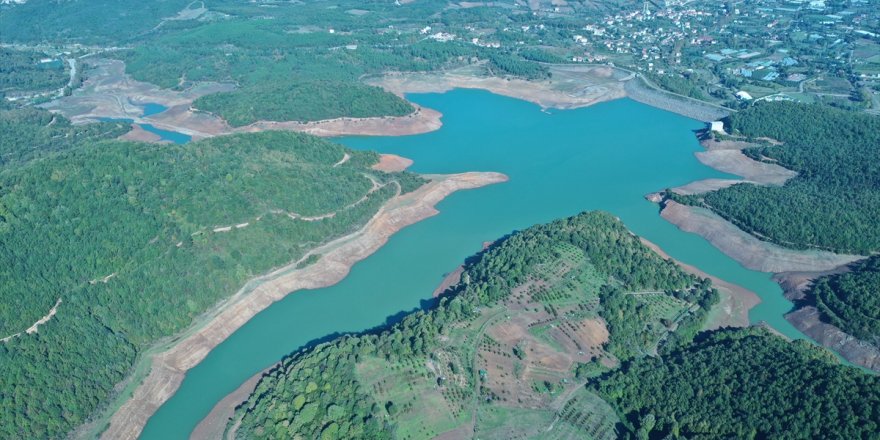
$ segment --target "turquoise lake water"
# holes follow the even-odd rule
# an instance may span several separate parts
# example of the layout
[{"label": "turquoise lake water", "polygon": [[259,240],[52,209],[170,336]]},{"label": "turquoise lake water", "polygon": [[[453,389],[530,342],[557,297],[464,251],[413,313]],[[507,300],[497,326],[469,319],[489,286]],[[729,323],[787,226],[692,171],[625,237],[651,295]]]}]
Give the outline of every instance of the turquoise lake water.
[{"label": "turquoise lake water", "polygon": [[191,141],[192,137],[188,135],[182,133],[160,129],[150,124],[138,124],[144,130],[155,134],[159,136],[161,140],[165,141],[169,141],[178,144],[183,144]]},{"label": "turquoise lake water", "polygon": [[625,99],[576,110],[542,112],[537,105],[474,90],[456,90],[443,94],[411,95],[409,100],[443,112],[443,129],[423,135],[401,137],[345,138],[338,140],[349,147],[397,154],[415,160],[412,171],[422,173],[451,173],[467,171],[496,171],[509,175],[509,182],[454,194],[439,204],[440,214],[401,231],[376,253],[353,267],[349,276],[333,287],[294,293],[263,311],[210,353],[204,361],[189,372],[178,392],[148,421],[142,439],[184,439],[217,402],[252,375],[280,360],[283,356],[311,342],[345,332],[353,332],[375,327],[403,313],[423,306],[444,275],[481,248],[482,243],[533,225],[587,210],[606,210],[621,218],[632,231],[651,240],[675,258],[758,293],[764,301],[750,312],[752,321],[765,321],[782,333],[793,338],[804,337],[781,316],[792,307],[768,274],[747,270],[696,235],[684,233],[660,217],[657,206],[643,199],[645,194],[707,177],[731,177],[701,165],[692,154],[701,149],[692,131],[703,127],[702,123]]},{"label": "turquoise lake water", "polygon": [[145,103],[143,106],[143,117],[145,117],[153,115],[164,112],[169,108],[160,104],[154,103]]},{"label": "turquoise lake water", "polygon": [[[188,135],[178,132],[160,129],[150,124],[137,124],[145,131],[156,134],[163,141],[169,141],[178,144],[183,144],[191,141],[192,137]],[[154,115],[166,111],[167,107],[154,103],[147,103],[143,105],[143,117]],[[117,121],[121,122],[134,123],[133,119],[99,118],[102,121]]]}]

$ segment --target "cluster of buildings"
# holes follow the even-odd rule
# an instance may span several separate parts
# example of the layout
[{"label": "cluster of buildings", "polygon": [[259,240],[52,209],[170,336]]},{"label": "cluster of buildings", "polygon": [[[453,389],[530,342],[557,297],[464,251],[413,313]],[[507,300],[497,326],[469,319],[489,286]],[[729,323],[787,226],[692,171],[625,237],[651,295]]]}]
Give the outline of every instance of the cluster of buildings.
[{"label": "cluster of buildings", "polygon": [[[701,0],[700,1],[650,2],[629,11],[601,17],[585,17],[586,24],[572,38],[572,46],[584,48],[585,60],[606,56],[617,64],[639,71],[660,75],[699,76],[712,79],[720,87],[731,87],[732,83],[775,83],[782,87],[792,87],[809,79],[827,76],[838,76],[865,61],[852,57],[854,46],[858,44],[880,44],[880,16],[871,0],[853,0],[841,3],[822,0],[760,0],[732,3]],[[866,68],[864,74],[857,72],[861,79],[880,78],[880,64],[876,69]]]}]

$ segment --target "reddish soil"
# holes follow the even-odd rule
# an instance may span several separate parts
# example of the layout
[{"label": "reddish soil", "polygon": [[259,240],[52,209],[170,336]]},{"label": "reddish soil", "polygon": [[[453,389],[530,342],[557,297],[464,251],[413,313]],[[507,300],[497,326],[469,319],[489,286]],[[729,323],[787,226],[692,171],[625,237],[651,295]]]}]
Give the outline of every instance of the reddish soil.
[{"label": "reddish soil", "polygon": [[386,172],[396,172],[403,171],[413,164],[413,160],[392,154],[381,154],[379,162],[371,167],[375,170]]}]

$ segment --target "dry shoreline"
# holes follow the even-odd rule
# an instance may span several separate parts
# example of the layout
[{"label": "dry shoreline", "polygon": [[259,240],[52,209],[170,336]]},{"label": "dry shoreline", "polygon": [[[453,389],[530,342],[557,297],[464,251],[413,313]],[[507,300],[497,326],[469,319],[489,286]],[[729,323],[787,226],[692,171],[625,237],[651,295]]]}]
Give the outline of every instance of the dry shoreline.
[{"label": "dry shoreline", "polygon": [[366,79],[366,82],[403,97],[408,93],[441,93],[456,89],[477,89],[486,90],[492,93],[534,103],[544,108],[571,109],[589,106],[600,102],[627,97],[623,83],[626,79],[619,70],[605,66],[551,65],[554,80],[544,80],[536,81],[479,76],[474,74],[467,68],[441,73],[394,73]]},{"label": "dry shoreline", "polygon": [[795,303],[795,309],[784,317],[799,330],[820,344],[834,351],[850,362],[880,373],[880,348],[846,333],[840,328],[821,319],[821,314],[814,304],[815,298],[809,298],[807,293],[815,279],[824,276],[846,272],[850,270],[848,266],[841,266],[832,270],[817,272],[788,272],[776,274],[773,278],[783,289],[786,297]]},{"label": "dry shoreline", "polygon": [[720,294],[721,300],[712,310],[703,330],[711,330],[726,327],[746,327],[750,325],[750,320],[748,314],[749,310],[761,302],[760,298],[752,291],[710,275],[695,267],[672,258],[658,246],[644,238],[640,237],[641,242],[663,258],[670,259],[689,273],[696,276],[710,279]]},{"label": "dry shoreline", "polygon": [[[92,67],[87,81],[76,94],[41,105],[46,109],[60,113],[75,123],[89,123],[101,118],[130,119],[137,124],[150,124],[160,129],[179,132],[190,136],[195,140],[226,134],[255,132],[269,130],[290,130],[326,137],[351,135],[380,136],[421,134],[437,130],[442,126],[441,113],[434,110],[417,106],[413,113],[401,117],[341,118],[308,122],[280,121],[259,121],[246,126],[234,127],[218,116],[192,108],[192,103],[199,97],[207,94],[233,90],[230,84],[209,83],[201,84],[181,92],[163,89],[151,84],[135,80],[125,73],[125,64],[119,60],[96,59],[89,61]],[[569,109],[583,107],[610,100],[626,97],[625,83],[633,78],[618,69],[606,66],[568,65],[555,65],[550,67],[554,75],[554,80],[531,81],[479,76],[467,68],[445,73],[413,73],[389,74],[366,81],[403,97],[404,93],[444,92],[454,88],[484,89],[494,93],[535,103],[545,108]],[[143,117],[141,105],[145,103],[156,103],[168,107],[166,111]],[[134,133],[126,137],[134,140],[155,141],[155,137]]]},{"label": "dry shoreline", "polygon": [[204,359],[210,351],[259,312],[296,290],[325,287],[336,283],[345,277],[353,264],[365,258],[377,250],[396,232],[405,227],[438,213],[434,206],[453,192],[506,181],[507,177],[498,173],[462,173],[464,174],[424,176],[432,180],[414,192],[395,197],[380,208],[379,212],[359,231],[326,244],[309,253],[322,255],[316,263],[300,269],[294,263],[261,278],[265,281],[252,290],[242,290],[233,296],[202,325],[198,325],[164,352],[152,356],[150,373],[133,394],[112,417],[108,428],[100,437],[110,439],[136,439],[151,415],[167,400],[171,397],[183,381],[186,372]]},{"label": "dry shoreline", "polygon": [[236,407],[247,400],[265,374],[279,366],[281,362],[276,363],[252,376],[245,381],[235,390],[227,395],[216,404],[205,418],[202,419],[190,435],[189,440],[209,440],[220,439],[223,435],[229,420],[233,417]]},{"label": "dry shoreline", "polygon": [[[233,90],[235,85],[219,83],[200,83],[184,91],[162,89],[153,84],[137,81],[126,73],[123,61],[108,59],[91,59],[88,78],[83,87],[71,96],[64,97],[40,106],[62,114],[75,123],[89,123],[101,118],[130,119],[136,124],[150,124],[160,129],[187,134],[195,140],[221,135],[276,130],[291,130],[324,137],[358,135],[369,136],[394,136],[420,134],[438,130],[442,125],[441,112],[417,106],[413,113],[400,117],[342,118],[308,122],[280,121],[258,121],[246,126],[233,127],[216,115],[194,109],[191,104],[198,98],[208,94]],[[390,92],[403,96],[407,93],[444,92],[455,88],[482,89],[497,94],[531,102],[546,108],[570,109],[589,106],[601,102],[627,97],[658,108],[705,121],[725,115],[727,109],[651,88],[633,73],[609,65],[548,65],[553,79],[535,81],[484,76],[472,66],[439,73],[392,73],[365,79],[367,83],[381,87]],[[146,103],[156,103],[168,107],[164,112],[143,116],[141,106]],[[157,141],[156,137],[136,131],[123,138],[151,142]]]},{"label": "dry shoreline", "polygon": [[[830,270],[864,257],[856,255],[835,254],[827,251],[789,249],[760,239],[742,230],[717,214],[706,208],[683,205],[671,200],[665,200],[662,192],[648,195],[648,199],[661,204],[661,216],[683,231],[697,234],[748,269],[773,273],[806,271],[810,272]],[[782,185],[798,173],[775,164],[758,162],[742,153],[742,149],[755,145],[746,142],[728,141],[718,141],[703,138],[700,143],[706,150],[694,154],[703,164],[720,171],[740,176],[744,179],[709,179],[692,182],[670,190],[675,193],[683,195],[701,194],[741,183],[775,186]]]},{"label": "dry shoreline", "polygon": [[700,235],[721,251],[741,264],[748,269],[771,273],[799,271],[818,271],[827,270],[865,258],[857,255],[837,254],[825,251],[811,250],[793,250],[763,241],[751,235],[709,210],[705,208],[683,205],[668,199],[660,215],[682,230]]},{"label": "dry shoreline", "polygon": [[[785,319],[805,335],[854,364],[880,372],[880,348],[859,340],[833,325],[823,321],[819,311],[804,295],[812,281],[817,277],[846,270],[847,265],[865,257],[857,255],[838,254],[826,251],[789,249],[760,239],[742,230],[732,223],[706,208],[684,205],[665,199],[663,193],[648,194],[649,200],[661,203],[661,216],[682,230],[700,235],[715,247],[747,268],[775,274],[773,278],[783,289],[787,298],[795,302],[795,309],[785,315]],[[700,143],[707,151],[694,153],[703,164],[721,171],[741,176],[745,179],[708,179],[694,182],[672,189],[674,193],[685,195],[701,194],[744,182],[761,185],[783,185],[789,179],[796,176],[795,172],[775,164],[755,161],[743,154],[742,149],[755,145],[747,142],[704,139]]]}]

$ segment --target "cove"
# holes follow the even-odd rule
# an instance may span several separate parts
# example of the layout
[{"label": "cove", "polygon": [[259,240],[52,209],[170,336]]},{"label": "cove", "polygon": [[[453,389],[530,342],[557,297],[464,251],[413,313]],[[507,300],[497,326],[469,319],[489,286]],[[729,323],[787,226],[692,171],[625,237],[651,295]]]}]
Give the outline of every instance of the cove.
[{"label": "cove", "polygon": [[[178,144],[184,144],[192,140],[191,136],[178,132],[160,129],[151,124],[139,123],[137,125],[146,131],[158,135],[161,141],[169,141]],[[103,122],[124,122],[134,125],[134,120],[125,118],[109,118],[103,117],[98,119]],[[147,115],[145,110],[145,116]]]},{"label": "cove", "polygon": [[147,117],[153,115],[166,111],[168,109],[167,107],[157,103],[144,103],[143,106],[143,117]]},{"label": "cove", "polygon": [[410,170],[420,173],[451,173],[467,171],[496,171],[509,175],[510,182],[454,194],[438,205],[440,214],[401,231],[372,256],[354,266],[348,277],[333,287],[295,293],[264,310],[210,353],[202,363],[190,370],[176,394],[148,421],[142,439],[184,439],[219,400],[239,386],[244,380],[306,344],[341,333],[361,331],[395,319],[400,313],[422,307],[444,275],[481,248],[481,244],[532,225],[590,210],[602,209],[620,217],[632,231],[654,242],[673,257],[760,294],[763,302],[751,311],[751,321],[764,321],[790,338],[804,337],[781,316],[792,307],[768,274],[747,270],[696,235],[682,232],[659,216],[658,207],[643,198],[648,193],[700,179],[731,177],[699,164],[693,153],[701,150],[692,131],[703,127],[703,123],[624,99],[575,110],[544,112],[534,104],[475,90],[455,90],[442,94],[409,95],[411,101],[443,112],[443,128],[431,133],[408,137],[342,138],[337,140],[351,147],[401,155],[416,161]]},{"label": "cove", "polygon": [[150,124],[139,124],[142,129],[155,134],[159,136],[161,141],[169,141],[178,144],[184,144],[191,141],[192,137],[188,135],[178,132],[160,129]]}]

